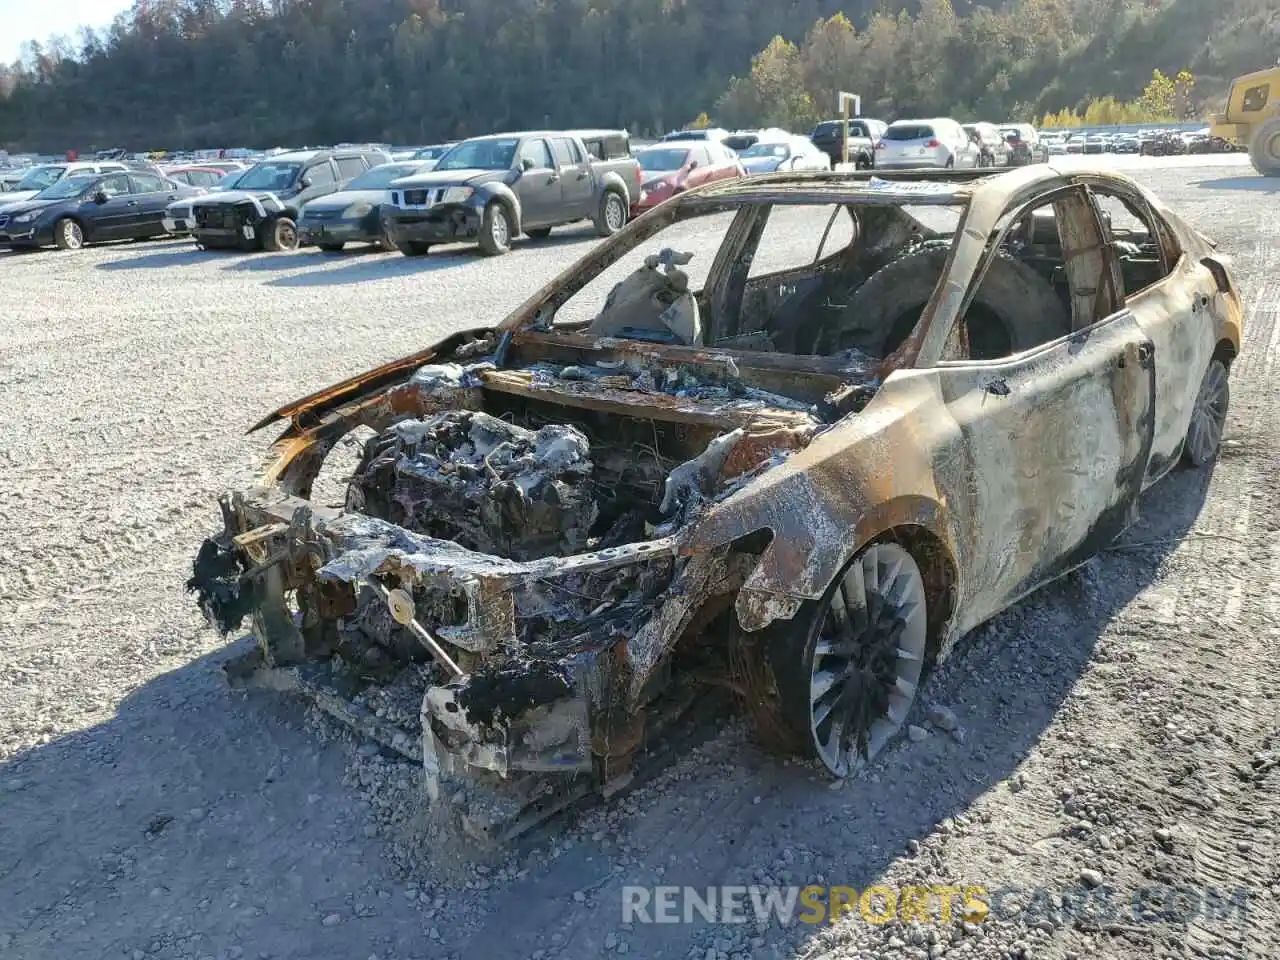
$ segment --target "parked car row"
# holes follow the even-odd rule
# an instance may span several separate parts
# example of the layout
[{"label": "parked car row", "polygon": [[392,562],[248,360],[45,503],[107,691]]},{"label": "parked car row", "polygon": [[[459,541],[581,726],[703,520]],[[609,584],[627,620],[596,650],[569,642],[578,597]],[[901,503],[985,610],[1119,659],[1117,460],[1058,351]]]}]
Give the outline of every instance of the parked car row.
[{"label": "parked car row", "polygon": [[416,257],[443,243],[472,242],[488,255],[504,254],[519,235],[541,240],[559,226],[589,220],[603,237],[672,197],[709,182],[782,172],[830,170],[845,159],[857,169],[968,168],[999,167],[1045,162],[1053,155],[1120,153],[1163,154],[1225,152],[1236,148],[1217,137],[1161,129],[1122,134],[1076,131],[1038,131],[1030,124],[961,123],[946,117],[885,121],[859,117],[821,121],[806,137],[776,128],[730,131],[720,128],[673,131],[656,143],[634,149],[626,130],[543,131],[497,134],[409,149],[370,144],[262,153],[252,164],[244,149],[173,155],[165,167],[118,149],[100,152],[90,161],[53,162],[0,172],[0,245],[75,248],[94,241],[162,235],[189,236],[203,249],[287,250],[312,245],[336,253],[350,243],[372,243]]}]

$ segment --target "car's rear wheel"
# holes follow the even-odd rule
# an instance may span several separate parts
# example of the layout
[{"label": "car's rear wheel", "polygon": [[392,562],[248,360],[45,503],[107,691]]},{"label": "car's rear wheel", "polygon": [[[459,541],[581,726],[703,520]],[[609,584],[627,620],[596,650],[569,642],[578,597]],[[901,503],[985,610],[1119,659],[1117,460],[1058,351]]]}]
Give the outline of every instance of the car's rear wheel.
[{"label": "car's rear wheel", "polygon": [[907,550],[892,541],[869,544],[848,564],[819,601],[808,601],[796,618],[769,636],[767,654],[776,681],[782,717],[794,739],[833,776],[846,777],[861,759],[872,760],[901,730],[914,700],[925,663],[927,644],[927,594],[919,566]]},{"label": "car's rear wheel", "polygon": [[1227,366],[1220,358],[1214,357],[1210,362],[1203,377],[1193,408],[1183,449],[1183,461],[1191,467],[1201,467],[1213,460],[1219,452],[1229,405],[1229,380]]},{"label": "car's rear wheel", "polygon": [[600,207],[596,220],[596,227],[598,235],[607,237],[617,233],[626,225],[628,214],[628,204],[615,190],[607,190],[601,198]]},{"label": "car's rear wheel", "polygon": [[510,248],[512,233],[510,219],[502,202],[494,201],[487,206],[484,212],[479,239],[479,247],[484,254],[491,256],[505,254]]},{"label": "car's rear wheel", "polygon": [[74,218],[66,217],[57,221],[54,226],[53,233],[54,241],[57,248],[63,250],[77,250],[82,248],[84,244],[84,234],[81,226]]},{"label": "car's rear wheel", "polygon": [[264,249],[272,252],[296,250],[299,244],[296,224],[291,218],[282,216],[274,219],[269,226],[263,239]]},{"label": "car's rear wheel", "polygon": [[325,243],[318,243],[317,246],[321,251],[328,253],[338,253],[343,251],[345,247],[345,243],[327,242]]},{"label": "car's rear wheel", "polygon": [[535,240],[540,240],[548,238],[552,231],[552,227],[543,227],[541,228],[532,228],[525,231],[528,236]]},{"label": "car's rear wheel", "polygon": [[408,257],[418,257],[428,255],[431,245],[428,243],[417,241],[406,241],[400,248],[401,252]]}]

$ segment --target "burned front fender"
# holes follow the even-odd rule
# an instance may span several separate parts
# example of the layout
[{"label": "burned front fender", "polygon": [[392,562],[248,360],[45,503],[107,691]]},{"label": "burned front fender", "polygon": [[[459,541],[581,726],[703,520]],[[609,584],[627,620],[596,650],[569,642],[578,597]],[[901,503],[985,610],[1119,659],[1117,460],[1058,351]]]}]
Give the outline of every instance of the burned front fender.
[{"label": "burned front fender", "polygon": [[681,553],[701,554],[761,530],[771,531],[770,541],[736,597],[736,613],[743,630],[759,631],[775,620],[792,618],[805,600],[820,599],[830,582],[862,546],[887,532],[902,528],[923,528],[950,549],[955,537],[935,473],[932,451],[940,447],[936,434],[944,427],[918,414],[916,387],[905,379],[886,387],[865,410],[844,419],[789,458],[701,516],[682,543]]}]

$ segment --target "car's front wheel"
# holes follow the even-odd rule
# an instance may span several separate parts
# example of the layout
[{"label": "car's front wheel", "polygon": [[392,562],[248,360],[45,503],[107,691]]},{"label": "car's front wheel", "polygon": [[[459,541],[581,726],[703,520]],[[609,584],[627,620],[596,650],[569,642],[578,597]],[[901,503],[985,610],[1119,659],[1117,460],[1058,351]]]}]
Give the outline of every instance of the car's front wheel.
[{"label": "car's front wheel", "polygon": [[54,241],[57,248],[63,250],[77,250],[82,248],[84,244],[84,234],[81,225],[74,218],[66,217],[57,221],[54,226],[53,233]]},{"label": "car's front wheel", "polygon": [[268,226],[263,241],[264,248],[270,252],[297,250],[299,244],[297,228],[295,223],[291,218],[282,216],[277,218]]},{"label": "car's front wheel", "polygon": [[495,256],[506,253],[510,248],[512,233],[510,219],[502,202],[494,201],[484,211],[479,239],[479,246],[484,255]]},{"label": "car's front wheel", "polygon": [[596,221],[596,228],[599,235],[604,237],[611,236],[621,230],[626,224],[628,216],[628,205],[622,196],[613,190],[607,190],[602,197]]},{"label": "car's front wheel", "polygon": [[807,601],[796,618],[769,634],[767,656],[776,681],[783,720],[797,742],[833,776],[846,777],[861,759],[871,760],[902,730],[922,676],[927,648],[927,595],[921,571],[913,556],[897,542],[876,542],[865,547],[836,578],[820,601]]}]

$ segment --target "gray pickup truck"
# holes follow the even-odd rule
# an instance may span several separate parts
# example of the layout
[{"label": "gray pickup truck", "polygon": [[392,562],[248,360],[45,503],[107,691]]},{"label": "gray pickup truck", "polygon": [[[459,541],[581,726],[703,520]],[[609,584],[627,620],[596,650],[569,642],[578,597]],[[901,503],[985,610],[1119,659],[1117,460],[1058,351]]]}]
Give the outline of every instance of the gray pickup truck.
[{"label": "gray pickup truck", "polygon": [[[848,160],[858,169],[869,169],[875,166],[875,145],[883,136],[887,126],[883,121],[870,118],[860,117],[848,119]],[[842,161],[842,136],[845,121],[837,119],[819,122],[810,134],[810,139],[816,147],[828,155],[833,167]]]},{"label": "gray pickup truck", "polygon": [[601,160],[590,152],[576,131],[547,131],[496,134],[464,140],[441,157],[433,171],[392,182],[391,203],[383,206],[384,230],[406,256],[424,256],[433,244],[475,241],[485,255],[498,255],[508,251],[513,238],[523,234],[535,239],[545,238],[554,227],[584,220],[593,221],[600,236],[610,236],[625,225],[633,199],[640,193],[640,164],[628,153]]}]

